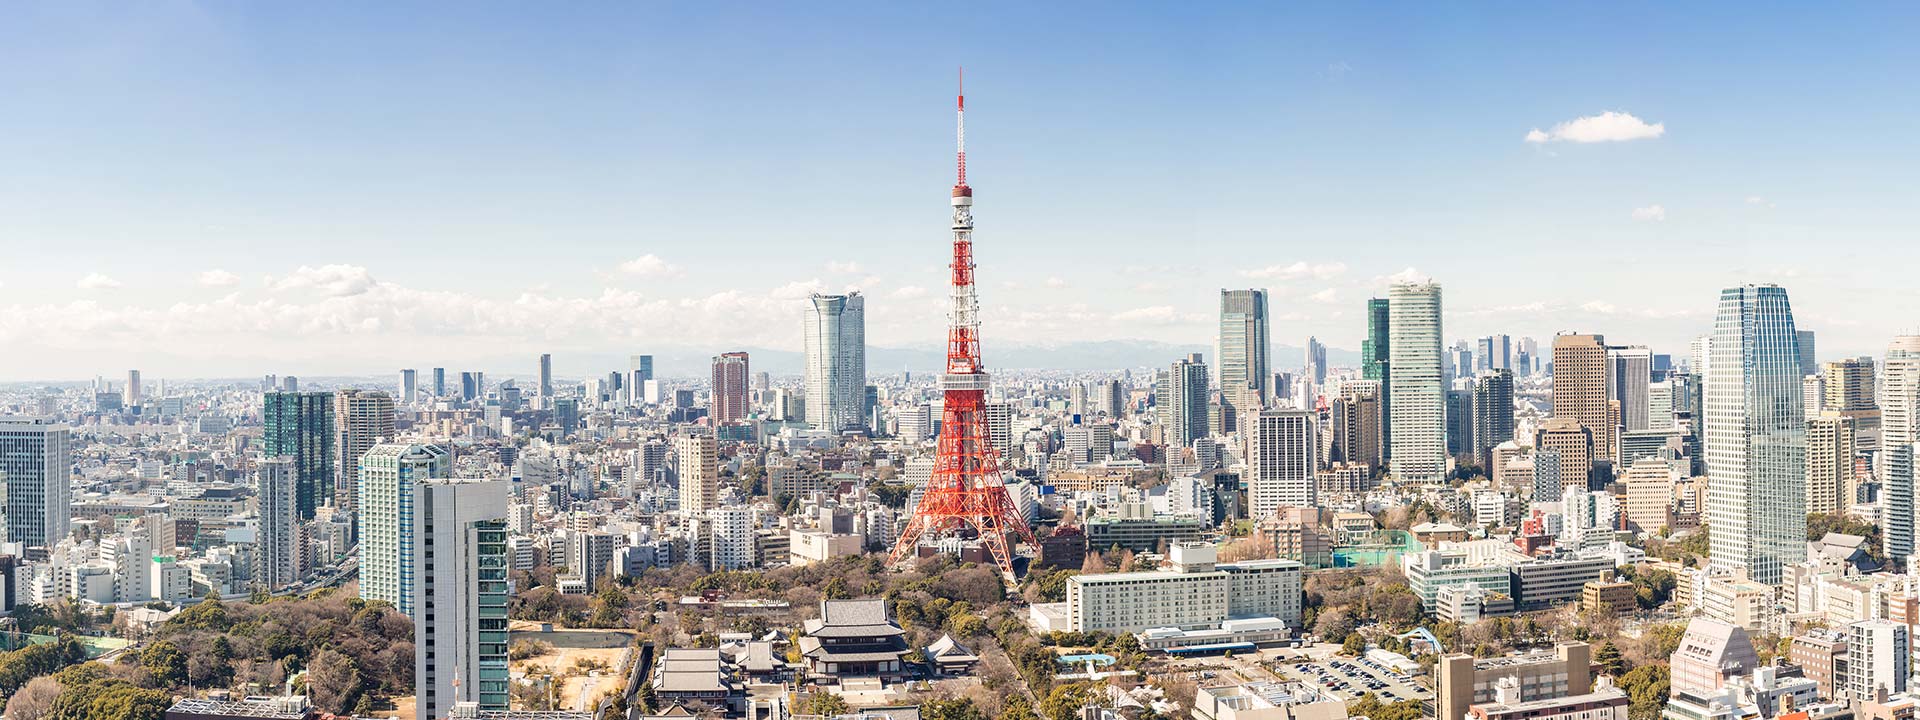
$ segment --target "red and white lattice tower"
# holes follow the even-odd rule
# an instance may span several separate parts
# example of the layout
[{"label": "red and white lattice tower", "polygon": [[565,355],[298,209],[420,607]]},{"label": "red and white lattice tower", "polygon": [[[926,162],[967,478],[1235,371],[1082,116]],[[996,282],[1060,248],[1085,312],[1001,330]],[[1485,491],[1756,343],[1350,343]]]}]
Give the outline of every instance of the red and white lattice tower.
[{"label": "red and white lattice tower", "polygon": [[994,560],[1009,578],[1013,574],[1013,553],[1007,539],[1010,534],[1037,550],[1038,544],[1005,487],[996,449],[991,441],[985,404],[990,378],[983,365],[979,341],[979,307],[975,289],[972,244],[972,189],[967,185],[964,116],[964,90],[958,96],[958,145],[957,182],[951,191],[952,218],[951,307],[946,370],[940,379],[945,401],[933,474],[917,507],[891,556],[894,563],[914,552],[927,533],[946,533],[964,527],[972,527]]}]

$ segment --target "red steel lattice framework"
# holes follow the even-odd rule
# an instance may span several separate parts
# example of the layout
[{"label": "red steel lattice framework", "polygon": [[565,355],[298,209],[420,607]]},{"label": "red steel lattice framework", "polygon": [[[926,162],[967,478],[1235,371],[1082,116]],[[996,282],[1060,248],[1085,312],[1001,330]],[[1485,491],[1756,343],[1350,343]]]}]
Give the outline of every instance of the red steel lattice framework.
[{"label": "red steel lattice framework", "polygon": [[957,184],[952,188],[953,226],[953,258],[950,268],[952,301],[946,370],[941,379],[945,403],[934,471],[917,508],[892,553],[893,563],[914,552],[927,533],[947,533],[970,525],[1006,576],[1013,576],[1013,552],[1007,541],[1010,533],[1036,550],[1038,543],[1006,490],[996,449],[991,440],[984,401],[991,377],[984,370],[979,343],[978,300],[975,292],[972,247],[972,189],[967,185],[964,120],[964,90],[957,97],[958,119]]}]

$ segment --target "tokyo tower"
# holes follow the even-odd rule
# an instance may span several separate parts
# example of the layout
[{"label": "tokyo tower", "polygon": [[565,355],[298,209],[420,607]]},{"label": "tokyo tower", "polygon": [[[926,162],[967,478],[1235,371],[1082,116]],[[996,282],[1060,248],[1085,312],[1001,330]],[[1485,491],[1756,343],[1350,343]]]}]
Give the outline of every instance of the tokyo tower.
[{"label": "tokyo tower", "polygon": [[891,554],[894,563],[913,552],[928,533],[946,533],[970,525],[1001,570],[1010,579],[1013,574],[1013,553],[1007,539],[1010,533],[1037,550],[1038,543],[1009,496],[989,431],[984,399],[991,381],[983,366],[979,342],[979,306],[975,290],[971,234],[973,193],[966,180],[964,86],[957,97],[958,117],[957,183],[951,191],[952,219],[951,306],[946,371],[940,378],[945,402],[934,470],[917,508]]}]

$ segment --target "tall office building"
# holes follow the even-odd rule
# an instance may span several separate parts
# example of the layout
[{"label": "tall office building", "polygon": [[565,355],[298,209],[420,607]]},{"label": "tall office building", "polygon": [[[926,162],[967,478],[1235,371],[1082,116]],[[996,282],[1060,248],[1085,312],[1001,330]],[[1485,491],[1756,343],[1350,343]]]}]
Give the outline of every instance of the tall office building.
[{"label": "tall office building", "polygon": [[1810,330],[1796,330],[1796,338],[1797,348],[1796,359],[1799,373],[1801,377],[1818,373],[1820,369],[1816,357],[1815,332]]},{"label": "tall office building", "polygon": [[1811,514],[1827,514],[1844,512],[1855,502],[1854,459],[1856,452],[1856,432],[1853,418],[1829,410],[1807,420],[1806,441],[1806,511]]},{"label": "tall office building", "polygon": [[1270,517],[1282,507],[1316,507],[1317,438],[1315,414],[1305,411],[1280,410],[1257,412],[1243,419],[1243,434],[1247,447],[1245,480],[1252,519],[1257,521]]},{"label": "tall office building", "polygon": [[552,355],[543,353],[538,358],[538,393],[541,398],[551,398],[553,394],[552,373]]},{"label": "tall office building", "polygon": [[264,395],[262,448],[264,455],[270,457],[288,456],[294,459],[297,482],[296,498],[299,516],[302,521],[311,520],[318,506],[331,500],[333,496],[335,449],[335,410],[333,394],[328,392],[269,392]]},{"label": "tall office building", "polygon": [[1218,365],[1218,384],[1227,400],[1243,415],[1267,406],[1272,400],[1267,292],[1261,289],[1233,290],[1221,289],[1220,294],[1220,314],[1215,359]]},{"label": "tall office building", "polygon": [[1800,354],[1788,295],[1783,288],[1772,284],[1731,287],[1722,292],[1716,318],[1706,391],[1705,451],[1709,480],[1707,523],[1711,528],[1711,568],[1738,572],[1757,582],[1779,587],[1784,566],[1806,560],[1805,420],[1800,393]]},{"label": "tall office building", "polygon": [[1552,417],[1576,421],[1587,428],[1592,435],[1594,459],[1607,459],[1613,456],[1614,428],[1610,406],[1608,349],[1601,335],[1564,334],[1555,337],[1553,345]]},{"label": "tall office building", "polygon": [[1393,474],[1402,482],[1437,483],[1445,480],[1447,465],[1444,395],[1441,370],[1441,287],[1435,283],[1400,283],[1392,286],[1389,296],[1389,362],[1392,374],[1389,382],[1390,460]]},{"label": "tall office building", "polygon": [[865,349],[864,297],[857,292],[844,295],[812,294],[804,322],[806,409],[807,422],[817,429],[836,432],[864,427]]},{"label": "tall office building", "polygon": [[748,382],[750,374],[748,352],[729,352],[714,357],[712,365],[712,386],[711,415],[714,425],[744,420],[748,417],[750,410]]},{"label": "tall office building", "polygon": [[51,548],[68,534],[71,507],[72,465],[70,429],[47,418],[25,417],[0,417],[0,482],[4,482],[4,540],[28,547]]},{"label": "tall office building", "polygon": [[442,367],[437,367],[432,369],[431,373],[433,394],[436,399],[447,397],[446,369]]},{"label": "tall office building", "polygon": [[630,355],[629,360],[628,380],[626,388],[630,403],[634,406],[658,401],[647,397],[646,392],[647,383],[654,380],[653,355]]},{"label": "tall office building", "polygon": [[1676,380],[1670,378],[1659,382],[1651,383],[1648,390],[1648,430],[1657,431],[1671,431],[1675,428],[1676,396]]},{"label": "tall office building", "polygon": [[682,436],[674,440],[679,482],[679,510],[689,516],[703,516],[716,505],[718,478],[716,439],[709,436]]},{"label": "tall office building", "polygon": [[1333,436],[1329,462],[1356,463],[1366,465],[1370,471],[1380,469],[1385,455],[1385,443],[1382,431],[1384,420],[1381,383],[1370,380],[1349,380],[1341,383],[1340,390],[1331,403],[1330,411]]},{"label": "tall office building", "polygon": [[[1576,492],[1589,491],[1595,447],[1593,432],[1583,424],[1573,419],[1555,417],[1548,420],[1537,430],[1535,445],[1538,451],[1552,452],[1555,456],[1553,471],[1559,479],[1560,497]],[[1541,473],[1540,459],[1536,457],[1536,481]]]},{"label": "tall office building", "polygon": [[1504,367],[1483,371],[1475,381],[1472,413],[1474,424],[1474,453],[1479,465],[1492,477],[1492,449],[1500,444],[1514,439],[1515,429],[1514,396],[1514,380],[1512,371]]},{"label": "tall office building", "polygon": [[1883,363],[1879,400],[1880,418],[1880,447],[1883,455],[1881,517],[1885,555],[1899,568],[1920,547],[1916,547],[1916,498],[1915,443],[1920,441],[1920,335],[1901,335],[1890,341]]},{"label": "tall office building", "polygon": [[1366,309],[1367,321],[1366,336],[1362,343],[1361,360],[1363,379],[1379,383],[1382,424],[1380,429],[1383,446],[1383,461],[1390,456],[1391,432],[1390,392],[1391,366],[1390,347],[1390,298],[1369,298]]},{"label": "tall office building", "polygon": [[507,710],[509,701],[508,557],[506,517],[510,487],[507,481],[435,479],[414,486],[412,505],[417,508],[413,532],[419,542],[408,559],[412,574],[419,578],[408,603],[422,611],[414,615],[416,688],[415,718],[450,718],[452,706],[464,702],[476,703],[481,710]]},{"label": "tall office building", "polygon": [[360,597],[367,600],[381,600],[391,603],[401,614],[414,616],[415,581],[419,579],[410,566],[416,546],[416,488],[426,481],[447,478],[451,475],[452,459],[448,451],[435,445],[400,443],[380,443],[369,449],[359,460],[360,552]]},{"label": "tall office building", "polygon": [[1620,402],[1621,424],[1624,431],[1637,431],[1649,429],[1648,403],[1648,390],[1652,380],[1650,351],[1644,346],[1608,347],[1608,400]]},{"label": "tall office building", "polygon": [[1311,380],[1316,388],[1325,384],[1327,373],[1327,350],[1324,344],[1320,343],[1315,336],[1310,336],[1305,347],[1303,363],[1304,375]]},{"label": "tall office building", "polygon": [[1476,370],[1482,371],[1501,369],[1514,370],[1513,345],[1510,336],[1501,334],[1481,338],[1478,342],[1476,357]]},{"label": "tall office building", "polygon": [[1863,453],[1878,451],[1881,432],[1881,412],[1875,398],[1877,389],[1875,360],[1870,357],[1857,357],[1823,364],[1821,373],[1823,398],[1822,409],[1834,410],[1853,420],[1856,434],[1857,450]]},{"label": "tall office building", "polygon": [[130,411],[137,409],[143,398],[143,390],[140,370],[128,370],[125,387],[123,389],[123,404]]},{"label": "tall office building", "polygon": [[255,556],[254,587],[271,591],[299,582],[300,523],[297,512],[297,470],[291,457],[265,457],[257,463],[253,473],[259,525]]},{"label": "tall office building", "polygon": [[1473,456],[1477,447],[1474,435],[1475,423],[1473,412],[1474,406],[1475,384],[1473,378],[1467,378],[1445,391],[1446,423],[1446,452],[1450,458],[1463,458]]},{"label": "tall office building", "polygon": [[1093,403],[1092,412],[1096,414],[1103,414],[1111,418],[1120,418],[1125,414],[1126,394],[1119,380],[1115,379],[1094,382],[1093,388]]},{"label": "tall office building", "polygon": [[334,392],[335,451],[335,483],[334,504],[351,513],[357,513],[357,489],[360,457],[377,443],[394,438],[395,410],[392,398],[383,391],[347,389]]},{"label": "tall office building", "polygon": [[400,374],[399,388],[400,396],[400,403],[410,405],[416,401],[418,394],[418,386],[417,369],[401,369]]},{"label": "tall office building", "polygon": [[1188,447],[1195,439],[1209,436],[1208,417],[1208,372],[1200,354],[1195,353],[1172,364],[1156,390],[1156,402],[1159,421],[1164,425],[1165,443],[1170,447]]}]

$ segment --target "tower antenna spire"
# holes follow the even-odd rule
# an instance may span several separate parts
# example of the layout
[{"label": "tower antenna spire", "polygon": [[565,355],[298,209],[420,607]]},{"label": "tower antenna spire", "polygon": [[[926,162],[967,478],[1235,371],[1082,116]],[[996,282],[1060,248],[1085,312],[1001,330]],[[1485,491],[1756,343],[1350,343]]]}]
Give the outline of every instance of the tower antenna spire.
[{"label": "tower antenna spire", "polygon": [[964,105],[964,68],[960,67],[958,73],[957,112],[957,176],[956,191],[968,187],[966,177],[966,163]]}]

